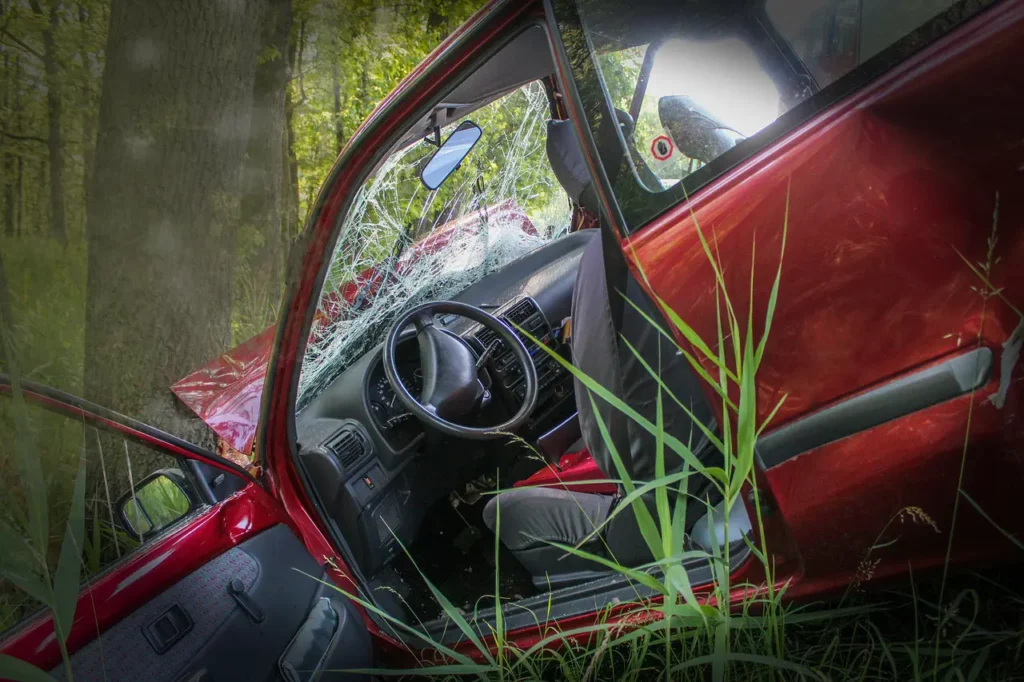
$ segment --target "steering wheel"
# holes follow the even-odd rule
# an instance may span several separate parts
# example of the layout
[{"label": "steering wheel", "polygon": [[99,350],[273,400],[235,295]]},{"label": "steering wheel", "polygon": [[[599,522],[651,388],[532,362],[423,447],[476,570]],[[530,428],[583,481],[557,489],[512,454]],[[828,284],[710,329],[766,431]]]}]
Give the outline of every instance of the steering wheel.
[{"label": "steering wheel", "polygon": [[[436,301],[421,304],[409,310],[395,322],[384,345],[382,361],[387,378],[397,397],[408,410],[423,422],[446,434],[463,438],[480,440],[497,438],[520,427],[535,409],[538,393],[538,381],[534,364],[523,342],[505,323],[473,305],[452,301]],[[456,422],[486,404],[491,397],[478,376],[478,359],[467,342],[453,334],[438,328],[434,323],[434,316],[439,314],[454,314],[471,320],[494,332],[512,350],[523,369],[525,392],[523,402],[516,414],[503,423],[488,427],[465,426]],[[396,361],[396,349],[403,331],[411,324],[415,326],[424,385],[418,399],[411,394],[399,377]]]}]

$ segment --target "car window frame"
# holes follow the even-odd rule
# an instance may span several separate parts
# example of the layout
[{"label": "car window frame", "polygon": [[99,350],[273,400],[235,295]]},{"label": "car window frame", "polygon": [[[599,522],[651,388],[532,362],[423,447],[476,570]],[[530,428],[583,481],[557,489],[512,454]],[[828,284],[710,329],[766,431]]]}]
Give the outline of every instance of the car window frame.
[{"label": "car window frame", "polygon": [[[246,484],[259,482],[251,474],[234,463],[185,440],[55,388],[24,380],[18,380],[26,407],[43,410],[65,419],[81,420],[83,426],[119,436],[158,453],[173,461],[192,488],[197,504],[195,508],[141,541],[137,547],[125,552],[93,574],[81,578],[78,591],[79,596],[91,584],[118,570],[133,557],[168,535],[175,533],[216,508],[223,500],[217,498],[207,485],[202,484],[192,463],[199,463],[237,477]],[[0,639],[9,637],[39,617],[46,607],[38,605],[0,632]],[[10,375],[0,372],[0,400],[15,400],[15,381]],[[139,480],[146,478],[151,472],[146,472]]]},{"label": "car window frame", "polygon": [[[816,115],[839,102],[946,35],[999,4],[1002,0],[985,0],[976,5],[968,0],[958,0],[952,5],[830,84],[820,88],[802,61],[789,49],[780,49],[780,53],[793,69],[806,75],[812,93],[764,128],[661,192],[650,192],[643,187],[632,166],[625,140],[617,126],[607,125],[615,119],[610,93],[605,87],[589,35],[585,28],[576,0],[544,0],[551,35],[557,38],[559,57],[569,71],[563,74],[563,86],[577,101],[581,132],[598,170],[598,179],[609,199],[616,223],[623,236],[635,233],[674,207],[688,200],[717,179],[791,132]],[[774,41],[777,47],[786,43],[768,17],[764,6],[756,13],[767,38]],[[566,46],[566,35],[583,40],[587,50],[570,51]]]}]

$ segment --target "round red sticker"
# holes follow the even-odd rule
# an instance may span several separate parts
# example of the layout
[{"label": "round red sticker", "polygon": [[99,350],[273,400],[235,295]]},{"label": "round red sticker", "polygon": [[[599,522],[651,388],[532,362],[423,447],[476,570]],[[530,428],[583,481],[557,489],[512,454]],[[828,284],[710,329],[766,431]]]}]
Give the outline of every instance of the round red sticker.
[{"label": "round red sticker", "polygon": [[662,135],[655,138],[652,142],[651,151],[654,158],[660,161],[664,161],[670,158],[674,151],[674,146],[671,139],[667,135]]}]

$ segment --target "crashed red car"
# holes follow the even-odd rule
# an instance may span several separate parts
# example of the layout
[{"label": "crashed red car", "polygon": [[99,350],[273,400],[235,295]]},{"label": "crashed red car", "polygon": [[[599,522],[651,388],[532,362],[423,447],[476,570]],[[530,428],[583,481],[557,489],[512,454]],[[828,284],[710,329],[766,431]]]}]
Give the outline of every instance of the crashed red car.
[{"label": "crashed red car", "polygon": [[[323,576],[445,644],[470,648],[432,600],[420,570],[489,638],[500,608],[507,640],[525,647],[540,638],[539,621],[567,628],[592,623],[607,604],[649,596],[623,576],[550,545],[582,542],[622,501],[610,459],[609,440],[638,481],[653,476],[652,438],[581,385],[518,327],[643,411],[651,407],[651,384],[623,344],[660,359],[663,379],[710,433],[721,423],[721,400],[644,314],[671,328],[659,299],[706,339],[716,339],[720,289],[695,225],[710,237],[734,305],[764,320],[787,221],[788,233],[771,335],[756,381],[759,421],[787,396],[757,444],[756,477],[765,533],[752,522],[753,495],[743,494],[727,529],[716,524],[716,511],[688,516],[692,546],[729,543],[733,585],[764,579],[746,541],[765,542],[790,600],[826,596],[858,583],[944,565],[1006,559],[1012,546],[1002,534],[1024,530],[1013,502],[1023,477],[1020,352],[1024,295],[1024,195],[1019,191],[1024,133],[1024,3],[739,0],[678,3],[551,0],[492,3],[467,22],[385,99],[346,147],[319,195],[278,324],[175,385],[174,391],[236,449],[256,453],[249,471],[147,427],[38,387],[33,396],[238,478],[238,490],[205,503],[84,590],[69,642],[73,663],[88,671],[97,659],[96,636],[122,641],[153,621],[162,627],[136,647],[143,668],[161,646],[176,652],[174,676],[186,676],[238,651],[253,679],[304,661],[321,670],[402,663],[409,640],[379,617],[289,569]],[[630,514],[621,514],[587,547],[633,567],[652,560]],[[61,660],[49,618],[41,616],[3,641],[3,651],[50,669]],[[924,510],[931,524],[903,524],[899,540],[874,550],[870,576],[858,571],[882,531],[906,509]],[[233,572],[242,578],[209,604],[203,586]],[[698,593],[713,581],[706,560],[685,566]],[[692,417],[666,408],[669,433],[691,432]],[[951,546],[948,533],[959,489],[978,505],[962,506]],[[710,466],[721,453],[696,438],[693,453]],[[290,643],[319,628],[319,632],[303,659]],[[549,462],[537,462],[508,432],[534,446]],[[501,503],[500,550],[495,557],[496,506]],[[493,603],[497,568],[504,601]],[[602,439],[595,414],[609,426]]]}]

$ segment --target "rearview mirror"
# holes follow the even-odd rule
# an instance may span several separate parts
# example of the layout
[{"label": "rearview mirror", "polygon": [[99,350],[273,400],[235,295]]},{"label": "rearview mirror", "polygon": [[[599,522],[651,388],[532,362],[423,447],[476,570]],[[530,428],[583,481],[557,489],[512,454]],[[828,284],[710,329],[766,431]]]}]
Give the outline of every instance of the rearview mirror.
[{"label": "rearview mirror", "polygon": [[451,174],[459,168],[462,162],[482,136],[482,130],[474,123],[470,121],[463,121],[449,136],[433,154],[421,172],[421,181],[430,190],[435,190],[444,183]]},{"label": "rearview mirror", "polygon": [[744,138],[741,134],[722,123],[690,97],[678,95],[660,97],[658,105],[660,121],[680,151],[689,158],[707,164],[733,147]]},{"label": "rearview mirror", "polygon": [[176,469],[163,469],[149,476],[118,500],[116,506],[120,523],[126,532],[141,540],[173,524],[190,513],[193,508],[193,503],[186,491],[190,487],[183,473]]}]

